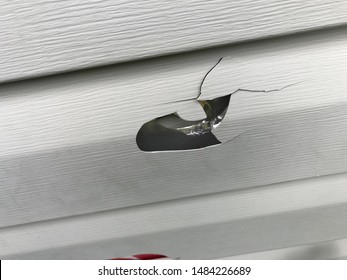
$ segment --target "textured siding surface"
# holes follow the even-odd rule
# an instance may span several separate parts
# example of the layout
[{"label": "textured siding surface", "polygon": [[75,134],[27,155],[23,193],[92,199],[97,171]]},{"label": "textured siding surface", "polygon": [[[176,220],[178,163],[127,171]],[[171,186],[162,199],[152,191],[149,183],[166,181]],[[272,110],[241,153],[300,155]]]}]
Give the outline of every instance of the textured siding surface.
[{"label": "textured siding surface", "polygon": [[[146,252],[160,253],[181,258],[218,258],[347,238],[347,100],[346,87],[347,65],[347,29],[343,26],[347,11],[345,1],[256,1],[220,1],[199,5],[197,1],[173,2],[145,1],[143,5],[130,1],[45,1],[21,3],[16,1],[5,1],[0,17],[7,27],[0,48],[0,82],[0,118],[0,258],[108,258]],[[189,120],[204,118],[204,112],[196,99],[203,76],[223,56],[222,62],[207,76],[203,84],[200,99],[211,99],[234,92],[225,118],[214,134],[225,144],[200,150],[156,153],[144,153],[137,148],[135,137],[141,126],[154,118],[175,112]]]},{"label": "textured siding surface", "polygon": [[211,1],[187,0],[172,1],[168,0],[142,0],[138,1],[118,0],[108,0],[74,1],[66,0],[12,1],[2,0],[0,15],[0,23],[3,28],[0,44],[0,81],[15,79],[87,67],[192,50],[266,37],[291,33],[320,28],[345,24],[347,20],[347,3],[343,0],[317,0],[313,1],[291,0],[215,0]]},{"label": "textured siding surface", "polygon": [[1,230],[2,237],[6,242],[1,251],[4,258],[67,258],[112,258],[115,254],[124,255],[141,251],[162,251],[173,257],[180,257],[184,259],[207,259],[286,247],[344,238],[347,233],[347,225],[345,219],[347,208],[346,175],[334,175],[319,179],[313,179],[275,185],[258,189],[251,189],[240,192],[228,192],[136,207],[96,214],[75,217],[48,222],[28,224]]}]

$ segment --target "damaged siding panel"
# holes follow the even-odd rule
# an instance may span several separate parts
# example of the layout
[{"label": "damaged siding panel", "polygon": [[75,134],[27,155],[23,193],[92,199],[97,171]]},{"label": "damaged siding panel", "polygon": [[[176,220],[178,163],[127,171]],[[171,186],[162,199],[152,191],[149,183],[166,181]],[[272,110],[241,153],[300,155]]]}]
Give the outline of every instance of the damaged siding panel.
[{"label": "damaged siding panel", "polygon": [[290,0],[262,0],[258,1],[246,0],[221,0],[201,2],[197,0],[181,1],[164,1],[159,0],[141,1],[106,0],[102,1],[56,1],[41,0],[39,1],[3,1],[0,13],[0,20],[3,31],[0,43],[0,82],[85,68],[186,51],[256,39],[346,24],[347,4],[345,0],[328,0],[312,1]]},{"label": "damaged siding panel", "polygon": [[[0,113],[2,121],[0,125],[0,202],[2,209],[0,216],[1,227],[71,216],[227,191],[346,172],[347,162],[347,97],[344,93],[347,68],[345,29],[321,33],[227,47],[181,55],[119,65],[81,72],[1,85]],[[221,56],[226,58],[220,66],[215,68],[204,84],[201,97],[214,97],[227,94],[238,89],[261,90],[283,89],[270,92],[242,92],[232,96],[227,114],[215,133],[227,140],[242,135],[227,143],[201,150],[165,153],[144,153],[137,148],[135,137],[141,126],[150,120],[176,111],[185,118],[198,119],[204,111],[196,100],[202,78]]]}]

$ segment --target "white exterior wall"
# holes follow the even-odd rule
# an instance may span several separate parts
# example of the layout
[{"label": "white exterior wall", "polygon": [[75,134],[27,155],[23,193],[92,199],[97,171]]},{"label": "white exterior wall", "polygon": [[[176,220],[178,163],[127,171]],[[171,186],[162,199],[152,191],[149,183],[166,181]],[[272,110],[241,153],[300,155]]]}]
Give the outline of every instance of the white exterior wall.
[{"label": "white exterior wall", "polygon": [[[0,16],[6,27],[0,45],[0,153],[0,258],[109,258],[147,252],[167,254],[174,257],[209,259],[347,238],[347,96],[345,92],[347,71],[347,29],[343,27],[347,12],[345,1],[261,1],[214,1],[201,5],[196,1],[172,2],[146,1],[142,4],[118,1],[42,1],[31,3],[4,1]],[[202,78],[221,56],[226,58],[210,74],[203,85],[201,99],[214,98],[241,89],[260,91],[280,90],[268,93],[242,91],[232,96],[227,115],[215,133],[221,139],[226,140],[243,133],[239,138],[221,145],[200,150],[163,153],[144,153],[139,150],[135,141],[137,131],[147,121],[176,111],[186,119],[197,119],[204,115],[196,101],[180,101],[196,97]],[[71,71],[105,64],[111,65],[86,70]]]}]

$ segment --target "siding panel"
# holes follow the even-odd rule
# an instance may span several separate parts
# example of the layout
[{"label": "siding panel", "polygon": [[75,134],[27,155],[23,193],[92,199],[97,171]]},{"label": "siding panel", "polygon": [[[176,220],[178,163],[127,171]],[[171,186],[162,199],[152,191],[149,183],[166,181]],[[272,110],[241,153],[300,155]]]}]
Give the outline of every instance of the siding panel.
[{"label": "siding panel", "polygon": [[[346,40],[342,31],[331,34],[327,41],[325,34],[294,38],[227,48],[177,57],[172,57],[84,72],[10,84],[2,86],[3,96],[0,103],[2,120],[0,133],[1,181],[1,227],[126,207],[199,195],[253,187],[338,173],[347,172],[347,97],[344,93],[347,64]],[[238,88],[259,89],[284,86],[300,80],[299,84],[274,93],[246,93],[233,96],[227,117],[216,131],[224,137],[242,136],[226,144],[201,150],[170,153],[143,153],[136,147],[135,136],[142,124],[154,118],[183,109],[188,116],[190,108],[199,107],[195,101],[175,102],[196,96],[202,77],[221,54],[229,56],[206,81],[202,96],[225,94]]]},{"label": "siding panel", "polygon": [[43,259],[48,258],[103,259],[129,255],[141,252],[156,252],[186,259],[207,259],[253,252],[327,241],[347,237],[347,226],[346,222],[347,208],[346,174],[337,175],[280,184],[237,192],[228,192],[131,208],[40,223],[0,229],[1,258]]},{"label": "siding panel", "polygon": [[331,26],[344,25],[347,19],[347,3],[343,0],[330,1],[326,0],[311,1],[291,0],[262,0],[258,1],[246,0],[219,0],[202,2],[197,0],[164,1],[160,0],[140,1],[109,0],[77,1],[61,1],[42,0],[38,1],[3,1],[0,13],[0,20],[3,32],[0,44],[0,81],[19,79],[94,66],[121,62],[155,56],[186,51],[279,35]]}]

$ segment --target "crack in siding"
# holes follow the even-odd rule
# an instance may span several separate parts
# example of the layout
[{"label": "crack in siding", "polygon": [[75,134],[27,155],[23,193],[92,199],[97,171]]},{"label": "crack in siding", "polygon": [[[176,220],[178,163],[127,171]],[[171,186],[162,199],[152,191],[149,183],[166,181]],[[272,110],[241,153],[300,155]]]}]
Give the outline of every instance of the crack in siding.
[{"label": "crack in siding", "polygon": [[[238,89],[224,96],[209,100],[199,100],[201,93],[202,87],[208,75],[224,58],[220,58],[216,64],[206,73],[201,82],[199,88],[199,93],[197,97],[168,103],[176,103],[191,100],[196,100],[202,107],[206,114],[206,118],[196,121],[190,121],[182,119],[176,112],[152,120],[144,124],[140,129],[136,137],[136,141],[139,148],[143,151],[151,152],[158,151],[183,150],[193,150],[215,145],[222,144],[212,132],[223,120],[227,112],[229,105],[231,96],[241,91],[246,92],[270,93],[283,90],[289,87],[299,84],[300,82],[290,84],[283,87],[268,90]],[[248,132],[248,130],[236,136],[229,140],[223,143],[227,143],[239,137]]]}]

